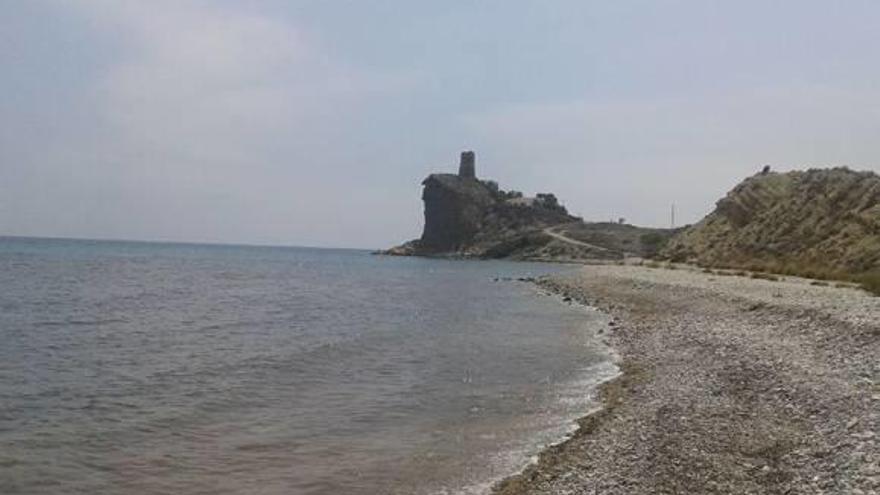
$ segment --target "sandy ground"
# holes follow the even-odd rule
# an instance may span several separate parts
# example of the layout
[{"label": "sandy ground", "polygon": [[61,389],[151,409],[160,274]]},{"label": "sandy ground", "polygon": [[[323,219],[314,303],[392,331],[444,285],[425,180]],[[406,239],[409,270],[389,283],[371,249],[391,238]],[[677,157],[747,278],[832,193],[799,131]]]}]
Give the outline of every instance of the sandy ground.
[{"label": "sandy ground", "polygon": [[622,376],[602,387],[603,410],[581,420],[581,428],[570,440],[545,452],[535,466],[497,486],[496,494],[640,494],[644,493],[795,494],[880,494],[880,299],[854,289],[813,286],[801,279],[773,281],[707,274],[682,268],[676,270],[631,266],[586,266],[576,274],[538,281],[547,290],[606,311],[615,318],[605,333],[609,344],[619,353]]}]

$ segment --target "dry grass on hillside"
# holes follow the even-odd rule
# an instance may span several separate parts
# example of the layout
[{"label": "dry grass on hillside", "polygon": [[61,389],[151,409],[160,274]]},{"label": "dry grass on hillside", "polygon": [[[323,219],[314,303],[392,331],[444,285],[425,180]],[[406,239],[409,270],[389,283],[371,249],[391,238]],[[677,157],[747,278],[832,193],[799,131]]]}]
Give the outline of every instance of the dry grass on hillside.
[{"label": "dry grass on hillside", "polygon": [[660,256],[673,261],[685,261],[715,269],[738,270],[775,275],[756,275],[752,277],[794,276],[823,281],[839,281],[861,285],[867,291],[880,295],[880,176],[870,172],[857,172],[841,167],[832,169],[815,169],[782,173],[763,173],[747,178],[717,203],[716,209],[699,223],[671,240]]},{"label": "dry grass on hillside", "polygon": [[861,284],[862,288],[876,295],[880,296],[880,272],[875,272],[873,273],[867,274],[860,276],[858,282]]}]

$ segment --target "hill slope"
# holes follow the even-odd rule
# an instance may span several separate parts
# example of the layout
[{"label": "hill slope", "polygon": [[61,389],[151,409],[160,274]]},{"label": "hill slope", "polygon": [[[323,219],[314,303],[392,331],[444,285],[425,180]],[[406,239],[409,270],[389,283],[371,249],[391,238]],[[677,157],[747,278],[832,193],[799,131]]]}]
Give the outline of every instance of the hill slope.
[{"label": "hill slope", "polygon": [[700,222],[674,238],[663,250],[662,255],[673,260],[690,260],[703,265],[747,268],[814,276],[855,275],[880,269],[880,177],[870,172],[856,172],[843,167],[781,173],[763,173],[750,177],[738,185],[716,204],[716,209]]}]

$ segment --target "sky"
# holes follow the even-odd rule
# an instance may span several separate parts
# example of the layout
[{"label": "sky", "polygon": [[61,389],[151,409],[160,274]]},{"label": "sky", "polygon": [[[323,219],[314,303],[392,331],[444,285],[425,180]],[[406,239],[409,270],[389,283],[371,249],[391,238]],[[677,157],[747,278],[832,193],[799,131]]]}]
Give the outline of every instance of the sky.
[{"label": "sky", "polygon": [[777,170],[846,165],[854,169],[880,171],[880,29],[880,3],[872,1],[554,0],[419,1],[407,0],[192,0],[0,0],[0,235],[380,248],[420,236],[422,224],[421,180],[432,171],[456,172],[460,150],[476,150],[478,175],[527,194],[552,191],[572,213],[599,222],[622,217],[637,225],[669,226],[670,204],[676,204],[678,224],[699,221],[734,184],[768,164]]}]

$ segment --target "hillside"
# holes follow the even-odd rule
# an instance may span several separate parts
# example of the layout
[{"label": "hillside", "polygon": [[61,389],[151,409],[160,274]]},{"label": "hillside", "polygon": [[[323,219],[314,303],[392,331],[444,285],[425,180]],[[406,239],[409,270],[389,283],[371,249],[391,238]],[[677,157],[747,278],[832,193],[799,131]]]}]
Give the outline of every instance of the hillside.
[{"label": "hillside", "polygon": [[702,265],[734,267],[820,277],[849,277],[880,269],[880,177],[870,172],[856,172],[843,167],[782,173],[764,172],[748,178],[738,185],[716,204],[716,209],[700,222],[674,238],[662,252],[662,256],[677,261],[692,261]]}]

